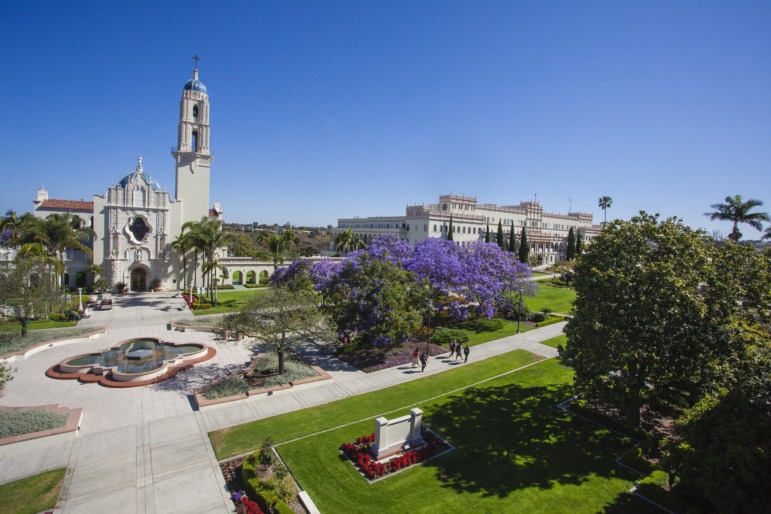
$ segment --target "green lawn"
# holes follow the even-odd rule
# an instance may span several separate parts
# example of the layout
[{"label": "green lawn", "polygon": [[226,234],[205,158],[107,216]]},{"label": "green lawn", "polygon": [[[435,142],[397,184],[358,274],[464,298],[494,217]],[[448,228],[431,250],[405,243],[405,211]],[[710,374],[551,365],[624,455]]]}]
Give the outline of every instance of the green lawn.
[{"label": "green lawn", "polygon": [[539,283],[537,294],[533,297],[523,297],[525,305],[532,311],[537,312],[546,307],[550,308],[553,312],[557,313],[568,314],[572,308],[572,304],[576,296],[575,290],[571,288],[561,288],[552,286],[545,283]]},{"label": "green lawn", "polygon": [[[553,359],[501,376],[496,376],[537,360],[536,356],[523,351],[514,352],[398,386],[320,406],[235,427],[210,434],[218,459],[257,447],[265,436],[273,436],[279,453],[302,488],[307,491],[322,512],[455,512],[462,511],[479,512],[649,512],[643,503],[626,494],[636,477],[614,463],[614,459],[630,444],[628,440],[556,409],[555,404],[571,395],[572,371]],[[451,453],[369,485],[337,451],[340,444],[372,432],[376,416],[394,417],[407,414],[410,407],[420,407],[424,412],[424,422],[457,448]]]},{"label": "green lawn", "polygon": [[[517,333],[517,322],[513,321],[500,319],[495,321],[503,322],[500,329],[488,331],[479,331],[465,327],[473,326],[473,322],[470,324],[466,322],[452,328],[459,330],[467,334],[469,338],[468,342],[469,346],[473,346],[494,340],[513,335]],[[523,323],[519,326],[522,333],[534,329],[534,327]]]},{"label": "green lawn", "polygon": [[12,482],[0,485],[0,512],[7,514],[32,514],[48,510],[52,510],[56,502],[66,469],[61,468]]},{"label": "green lawn", "polygon": [[[77,321],[55,321],[43,319],[32,321],[28,323],[28,330],[37,330],[55,328],[60,328],[71,327],[77,325]],[[21,323],[14,321],[9,322],[4,322],[0,323],[0,333],[17,332],[21,333]]]},{"label": "green lawn", "polygon": [[545,341],[540,342],[545,345],[552,346],[550,347],[556,348],[560,345],[565,346],[566,342],[566,335],[562,335],[558,336]]},{"label": "green lawn", "polygon": [[231,312],[238,310],[245,305],[249,298],[264,291],[264,289],[253,289],[249,290],[231,290],[221,291],[217,292],[218,306],[207,310],[197,310],[193,311],[193,315],[200,316]]}]

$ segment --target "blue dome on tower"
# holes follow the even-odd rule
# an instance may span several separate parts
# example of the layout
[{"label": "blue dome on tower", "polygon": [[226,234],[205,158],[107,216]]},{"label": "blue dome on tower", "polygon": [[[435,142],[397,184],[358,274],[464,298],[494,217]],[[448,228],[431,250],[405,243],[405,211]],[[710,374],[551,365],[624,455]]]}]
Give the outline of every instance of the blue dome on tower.
[{"label": "blue dome on tower", "polygon": [[149,186],[152,191],[161,191],[162,189],[158,182],[152,177],[143,171],[141,155],[138,159],[138,164],[136,170],[126,175],[117,185],[123,189],[127,188],[130,182],[135,181],[142,181],[145,185]]},{"label": "blue dome on tower", "polygon": [[198,71],[196,68],[194,71],[194,78],[186,82],[184,86],[184,90],[188,91],[194,91],[203,93],[207,95],[207,90],[205,85],[198,79]]}]

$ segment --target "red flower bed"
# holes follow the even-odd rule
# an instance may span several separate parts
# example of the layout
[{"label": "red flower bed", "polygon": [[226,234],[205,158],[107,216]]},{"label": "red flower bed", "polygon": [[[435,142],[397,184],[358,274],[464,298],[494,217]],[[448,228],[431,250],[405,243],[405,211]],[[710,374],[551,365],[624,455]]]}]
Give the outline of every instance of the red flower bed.
[{"label": "red flower bed", "polygon": [[427,459],[446,450],[449,446],[444,441],[428,430],[423,428],[421,434],[426,444],[420,448],[408,451],[383,462],[373,461],[370,453],[375,434],[359,437],[354,443],[343,443],[339,449],[350,459],[369,480],[383,476]]},{"label": "red flower bed", "polygon": [[256,502],[252,501],[247,498],[243,498],[237,505],[237,514],[263,514],[259,506]]},{"label": "red flower bed", "polygon": [[184,294],[183,297],[189,308],[193,308],[192,307],[193,304],[199,301],[199,299],[197,295],[192,294]]}]

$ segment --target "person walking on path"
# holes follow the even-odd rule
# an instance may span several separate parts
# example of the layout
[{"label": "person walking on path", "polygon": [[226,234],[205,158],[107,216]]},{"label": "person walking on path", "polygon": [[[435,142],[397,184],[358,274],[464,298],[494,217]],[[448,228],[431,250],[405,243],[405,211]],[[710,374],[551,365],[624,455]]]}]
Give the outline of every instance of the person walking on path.
[{"label": "person walking on path", "polygon": [[466,345],[463,350],[464,354],[464,363],[466,363],[467,362],[470,351],[470,349],[468,345]]},{"label": "person walking on path", "polygon": [[455,339],[454,339],[449,343],[450,357],[452,357],[453,356],[455,351],[456,343]]},{"label": "person walking on path", "polygon": [[421,372],[423,372],[424,371],[428,361],[428,357],[426,353],[422,353],[420,354]]},{"label": "person walking on path", "polygon": [[413,352],[412,355],[412,366],[413,368],[417,366],[418,362],[419,353],[419,349],[416,347]]},{"label": "person walking on path", "polygon": [[463,345],[462,343],[458,343],[456,347],[456,355],[455,360],[457,361],[461,356]]}]

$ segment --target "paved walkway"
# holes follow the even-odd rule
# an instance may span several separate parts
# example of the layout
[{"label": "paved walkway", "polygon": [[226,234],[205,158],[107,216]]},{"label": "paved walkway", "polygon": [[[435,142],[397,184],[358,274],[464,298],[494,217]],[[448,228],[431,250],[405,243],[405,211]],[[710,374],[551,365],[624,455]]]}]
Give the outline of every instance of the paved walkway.
[{"label": "paved walkway", "polygon": [[[406,365],[365,374],[309,345],[302,350],[306,357],[332,375],[331,380],[302,385],[290,389],[196,410],[190,392],[210,380],[243,368],[254,354],[248,347],[216,341],[210,333],[168,331],[168,321],[192,317],[180,296],[167,293],[115,295],[113,310],[96,312],[78,325],[109,326],[106,336],[51,348],[14,363],[18,370],[13,381],[7,384],[0,406],[30,406],[57,403],[71,408],[82,407],[84,411],[78,435],[55,436],[0,447],[0,484],[54,468],[68,467],[56,511],[63,513],[187,513],[232,512],[234,508],[228,497],[224,481],[207,435],[209,431],[341,399],[442,372],[462,364],[441,356],[431,359],[424,374]],[[160,384],[129,389],[111,389],[94,384],[48,379],[44,370],[68,357],[104,349],[126,338],[152,336],[176,342],[203,342],[217,348],[217,357]],[[472,347],[469,361],[477,361],[520,348],[548,357],[556,355],[555,349],[538,343],[562,333],[562,323]]]}]

